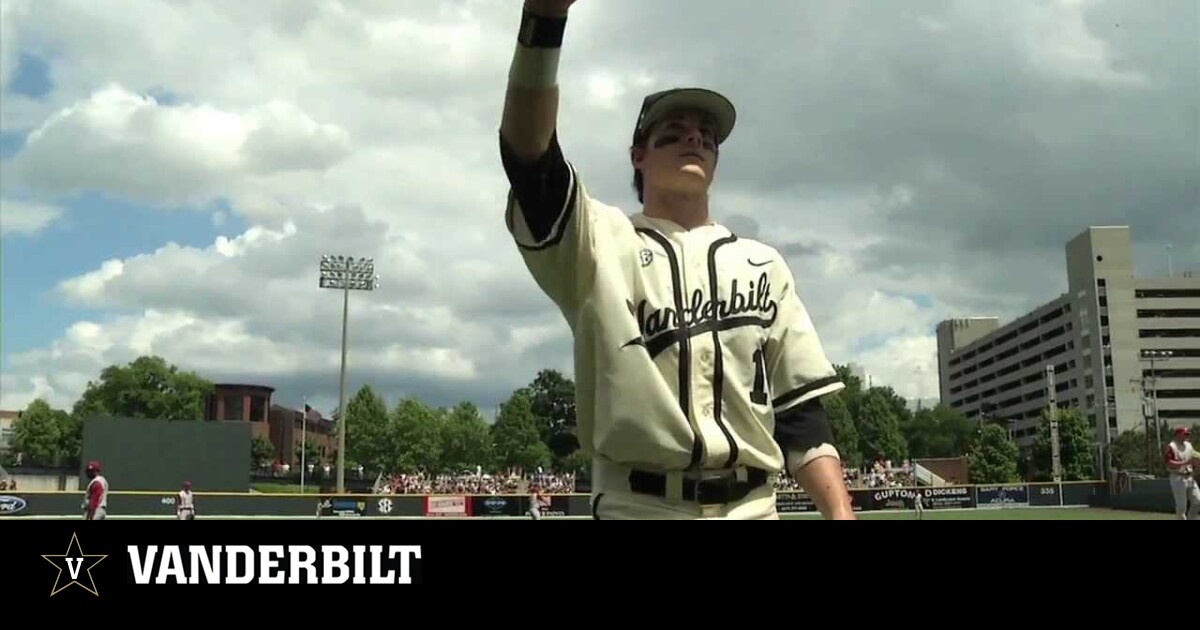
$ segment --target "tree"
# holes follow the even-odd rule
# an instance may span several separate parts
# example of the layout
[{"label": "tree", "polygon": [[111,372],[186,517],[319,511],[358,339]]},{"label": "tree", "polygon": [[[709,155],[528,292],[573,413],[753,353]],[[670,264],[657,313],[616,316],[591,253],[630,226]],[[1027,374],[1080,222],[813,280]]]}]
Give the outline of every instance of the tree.
[{"label": "tree", "polygon": [[81,453],[83,421],[79,416],[63,411],[55,411],[59,424],[59,437],[58,444],[60,459],[60,464],[73,467],[78,465]]},{"label": "tree", "polygon": [[843,462],[850,468],[860,468],[863,464],[863,458],[859,448],[860,436],[843,397],[839,393],[823,397],[822,402],[830,421],[835,443]]},{"label": "tree", "polygon": [[72,412],[81,419],[94,415],[106,415],[178,421],[202,421],[205,401],[214,390],[213,384],[192,372],[184,372],[157,356],[142,356],[125,366],[112,365],[103,370],[98,381],[90,381]]},{"label": "tree", "polygon": [[390,456],[387,451],[392,446],[388,436],[390,422],[386,402],[368,385],[364,385],[355,394],[346,406],[347,411],[345,420],[347,429],[346,442],[347,467],[350,459],[373,471],[385,470]]},{"label": "tree", "polygon": [[384,447],[388,457],[392,459],[391,465],[382,469],[387,471],[405,473],[425,472],[429,474],[436,474],[442,472],[441,457],[442,452],[441,421],[438,413],[419,399],[410,396],[401,400],[391,415]]},{"label": "tree", "polygon": [[913,414],[911,421],[902,426],[902,433],[908,446],[908,456],[915,459],[926,458],[943,458],[958,457],[967,453],[976,430],[976,425],[955,409],[943,404],[932,408],[924,408]]},{"label": "tree", "polygon": [[975,434],[969,446],[969,472],[971,483],[980,484],[993,484],[1014,482],[1019,480],[1018,466],[1019,450],[1006,428],[996,424],[983,424]]},{"label": "tree", "polygon": [[540,371],[528,388],[531,399],[531,411],[537,423],[540,438],[547,446],[552,455],[552,465],[555,470],[562,468],[566,459],[579,448],[579,443],[574,431],[576,420],[575,386],[572,380],[565,378],[559,371],[547,369]]},{"label": "tree", "polygon": [[906,400],[898,394],[889,386],[876,386],[868,389],[866,393],[875,393],[887,401],[888,406],[900,427],[906,426],[912,419],[913,414],[908,408],[908,404]]},{"label": "tree", "polygon": [[274,444],[262,435],[256,435],[252,438],[251,445],[251,467],[254,468],[266,466],[274,462],[276,454]]},{"label": "tree", "polygon": [[515,391],[508,401],[502,404],[496,421],[492,428],[492,439],[497,464],[502,467],[517,467],[531,472],[539,467],[549,467],[552,460],[550,450],[540,438],[537,420],[532,410],[532,394],[526,387]]},{"label": "tree", "polygon": [[858,426],[860,437],[860,450],[869,461],[888,460],[895,462],[902,460],[907,456],[907,446],[901,433],[900,427],[889,400],[883,392],[872,390],[864,395],[860,405],[860,413],[858,417]]},{"label": "tree", "polygon": [[[306,438],[303,443],[301,449],[295,450],[295,460],[292,464],[298,466],[302,464],[306,466],[310,465],[317,466],[320,462],[320,453],[315,441],[311,438]],[[349,469],[349,460],[346,465]]]},{"label": "tree", "polygon": [[491,470],[493,457],[492,448],[492,440],[488,425],[475,405],[469,402],[462,402],[454,408],[442,411],[441,444],[441,468],[448,472],[459,473],[481,467],[485,470]]},{"label": "tree", "polygon": [[[1061,472],[1063,481],[1074,481],[1095,479],[1095,445],[1094,432],[1077,409],[1058,409],[1058,417]],[[1050,414],[1048,409],[1043,411],[1040,425],[1034,442],[1033,459],[1036,472],[1036,480],[1043,481],[1053,480],[1050,422]]]},{"label": "tree", "polygon": [[26,466],[44,466],[51,467],[59,465],[62,451],[62,432],[67,422],[66,413],[52,408],[46,401],[38,399],[31,402],[20,416],[13,424],[13,435],[11,439],[11,449],[22,454],[22,464]]}]

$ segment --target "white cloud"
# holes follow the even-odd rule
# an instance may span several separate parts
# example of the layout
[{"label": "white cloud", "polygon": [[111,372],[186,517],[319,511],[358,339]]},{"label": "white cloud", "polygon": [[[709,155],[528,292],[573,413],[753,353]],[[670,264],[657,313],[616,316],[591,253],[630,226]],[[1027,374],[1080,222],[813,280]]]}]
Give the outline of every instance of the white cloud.
[{"label": "white cloud", "polygon": [[[67,405],[104,366],[150,351],[216,379],[256,379],[279,387],[290,400],[336,398],[341,300],[316,286],[318,259],[329,252],[375,257],[383,285],[375,293],[351,295],[350,385],[370,381],[393,398],[410,392],[443,402],[469,397],[487,408],[546,366],[570,369],[568,330],[551,303],[538,292],[507,237],[501,215],[506,187],[497,156],[497,132],[520,3],[219,1],[198,4],[144,1],[134,13],[118,0],[39,0],[3,2],[0,77],[9,77],[19,49],[51,58],[55,91],[39,102],[6,93],[0,129],[32,131],[25,148],[4,165],[4,191],[41,192],[45,201],[22,202],[25,214],[54,220],[59,199],[90,188],[145,204],[198,204],[216,227],[249,225],[201,248],[167,242],[153,251],[96,259],[90,270],[60,279],[55,294],[69,304],[105,313],[71,327],[43,348],[7,357],[0,406],[13,407],[41,394]],[[1194,201],[1196,158],[1169,103],[1194,101],[1195,59],[1163,58],[1162,51],[1183,50],[1190,33],[1166,6],[1156,13],[1077,1],[1000,9],[978,4],[765,3],[751,19],[728,2],[615,0],[579,3],[572,15],[562,62],[561,141],[595,196],[634,210],[626,145],[642,94],[678,83],[714,85],[733,95],[740,125],[724,154],[713,204],[716,216],[785,250],[832,360],[857,363],[907,397],[936,393],[934,322],[965,313],[1010,316],[1059,292],[1063,243],[1093,220],[1138,207],[1146,239],[1176,232]],[[761,24],[795,25],[775,33]]]},{"label": "white cloud", "polygon": [[48,195],[66,195],[98,189],[148,203],[163,204],[204,202],[241,179],[287,171],[323,170],[333,165],[348,153],[349,141],[345,132],[333,125],[318,124],[289,103],[273,101],[239,115],[204,105],[161,106],[153,97],[135,94],[115,84],[96,91],[88,98],[58,112],[30,134],[25,147],[12,162],[10,175],[18,177],[20,184]]},{"label": "white cloud", "polygon": [[19,201],[0,197],[0,235],[4,236],[13,235],[35,235],[63,216],[64,210],[60,207],[48,204]]}]

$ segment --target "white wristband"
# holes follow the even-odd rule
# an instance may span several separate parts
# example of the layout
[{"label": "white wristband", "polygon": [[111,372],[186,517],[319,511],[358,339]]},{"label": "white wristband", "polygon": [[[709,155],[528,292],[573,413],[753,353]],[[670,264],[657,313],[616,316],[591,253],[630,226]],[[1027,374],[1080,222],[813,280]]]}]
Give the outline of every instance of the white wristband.
[{"label": "white wristband", "polygon": [[557,72],[560,54],[560,48],[532,48],[517,44],[510,69],[509,78],[510,84],[522,87],[537,89],[551,88],[557,86]]}]

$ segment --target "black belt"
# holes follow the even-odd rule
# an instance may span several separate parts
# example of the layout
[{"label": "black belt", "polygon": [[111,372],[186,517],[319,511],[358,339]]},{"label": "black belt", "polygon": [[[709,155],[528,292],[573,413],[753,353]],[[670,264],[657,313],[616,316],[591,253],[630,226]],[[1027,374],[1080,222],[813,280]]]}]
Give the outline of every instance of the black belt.
[{"label": "black belt", "polygon": [[[732,471],[722,476],[702,480],[682,478],[682,499],[686,501],[696,501],[702,504],[711,505],[735,502],[744,498],[752,491],[768,483],[770,475],[765,469],[749,468],[747,472],[747,479],[743,481],[738,480],[736,474]],[[628,478],[631,491],[661,497],[667,497],[667,476],[663,474],[633,469]]]}]

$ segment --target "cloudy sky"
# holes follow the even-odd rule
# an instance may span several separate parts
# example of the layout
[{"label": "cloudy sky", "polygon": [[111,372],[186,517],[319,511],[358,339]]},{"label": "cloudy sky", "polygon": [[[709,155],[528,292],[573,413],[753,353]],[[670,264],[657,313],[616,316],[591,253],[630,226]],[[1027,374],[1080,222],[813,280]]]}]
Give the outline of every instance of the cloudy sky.
[{"label": "cloudy sky", "polygon": [[[497,130],[521,0],[214,0],[188,3],[142,0],[0,0],[0,216],[3,234],[2,409],[20,409],[37,396],[68,407],[103,367],[152,352],[216,381],[256,382],[277,387],[275,402],[297,405],[304,396],[328,413],[337,399],[341,299],[316,287],[319,257],[338,253],[375,258],[383,287],[351,296],[349,390],[371,382],[392,402],[411,393],[439,405],[468,399],[490,409],[546,366],[570,371],[569,330],[526,273],[503,225],[506,185],[497,154]],[[934,324],[945,317],[991,315],[1009,319],[1065,289],[1064,243],[1091,224],[1132,226],[1140,275],[1165,275],[1170,241],[1175,269],[1200,269],[1200,38],[1197,0],[877,1],[580,0],[572,11],[561,68],[561,140],[595,197],[636,213],[626,149],[642,95],[677,84],[724,90],[740,109],[739,127],[724,148],[712,205],[716,219],[785,251],[832,360],[858,364],[905,396],[937,396]]]}]

